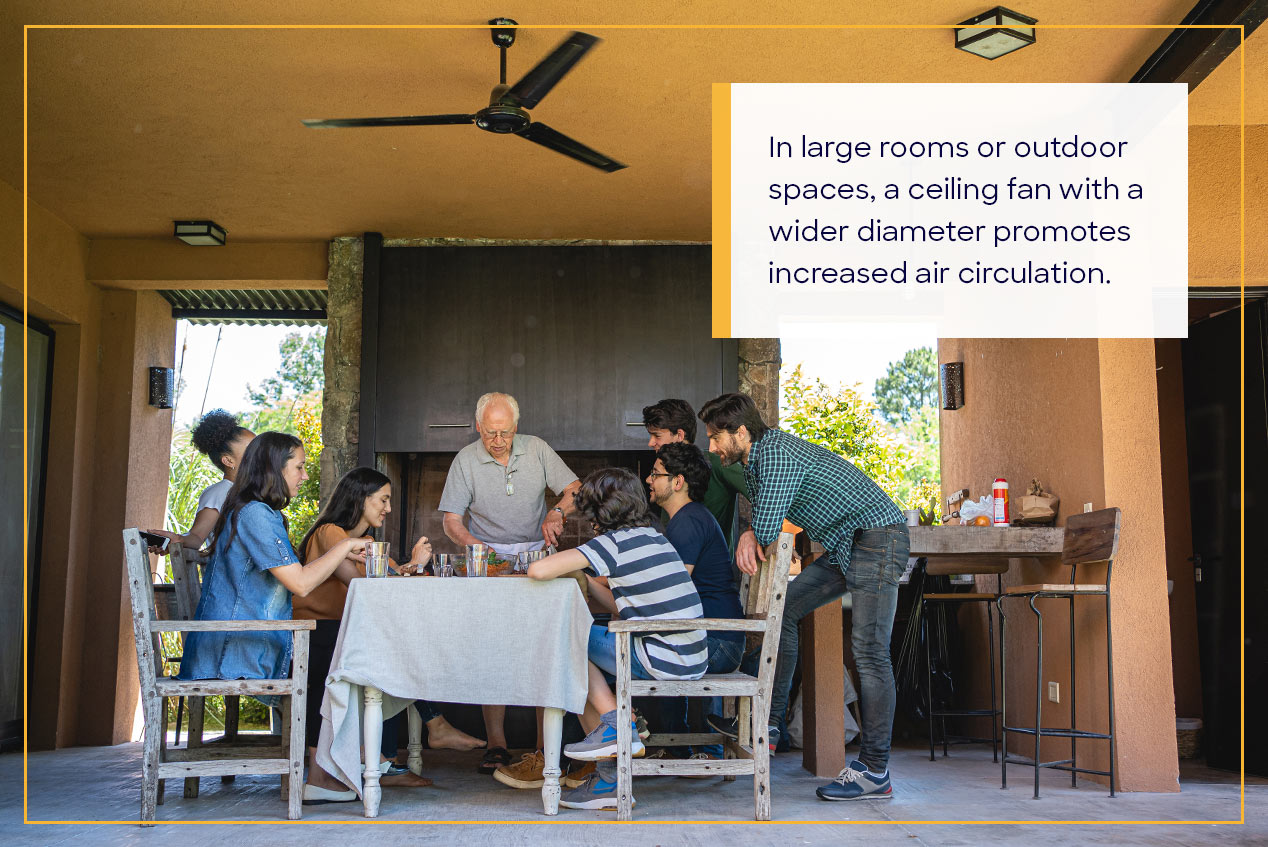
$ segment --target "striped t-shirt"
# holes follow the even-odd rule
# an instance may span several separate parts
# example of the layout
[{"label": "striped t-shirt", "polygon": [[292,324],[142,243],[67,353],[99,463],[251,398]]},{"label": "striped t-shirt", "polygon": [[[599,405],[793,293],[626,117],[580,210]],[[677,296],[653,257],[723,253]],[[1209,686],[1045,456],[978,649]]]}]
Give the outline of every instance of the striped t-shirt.
[{"label": "striped t-shirt", "polygon": [[[694,584],[674,548],[662,534],[649,527],[613,531],[594,538],[578,548],[597,575],[607,577],[621,620],[702,618],[703,610]],[[703,630],[663,633],[633,634],[633,648],[642,665],[654,679],[698,679],[706,672],[708,661],[706,634]]]}]

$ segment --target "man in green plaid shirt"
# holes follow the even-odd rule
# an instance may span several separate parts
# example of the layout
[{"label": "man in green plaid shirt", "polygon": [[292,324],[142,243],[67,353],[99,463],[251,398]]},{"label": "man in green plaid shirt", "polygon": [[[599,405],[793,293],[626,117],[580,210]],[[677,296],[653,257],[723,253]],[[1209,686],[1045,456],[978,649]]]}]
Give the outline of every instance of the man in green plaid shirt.
[{"label": "man in green plaid shirt", "polygon": [[[752,528],[739,537],[735,562],[744,573],[755,574],[766,547],[776,541],[786,518],[826,548],[828,554],[813,561],[790,584],[786,600],[768,723],[771,748],[777,744],[798,654],[799,622],[815,609],[852,592],[852,644],[860,679],[860,755],[832,782],[816,790],[824,800],[884,799],[893,796],[888,769],[896,691],[889,650],[899,582],[908,558],[909,537],[902,513],[872,479],[846,460],[820,446],[765,425],[752,399],[746,394],[726,394],[711,401],[698,413],[707,428],[711,450],[727,465],[742,463],[753,507]],[[728,723],[711,715],[710,722],[722,732],[734,731]]]}]

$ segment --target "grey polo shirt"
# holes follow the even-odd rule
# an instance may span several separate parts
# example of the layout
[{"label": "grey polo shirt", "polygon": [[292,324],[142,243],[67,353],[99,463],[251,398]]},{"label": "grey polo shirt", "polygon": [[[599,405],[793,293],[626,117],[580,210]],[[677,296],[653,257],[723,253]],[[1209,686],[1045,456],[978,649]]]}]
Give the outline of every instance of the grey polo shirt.
[{"label": "grey polo shirt", "polygon": [[[468,531],[483,542],[506,544],[524,543],[541,539],[541,525],[546,516],[545,490],[549,488],[556,496],[578,478],[542,439],[530,435],[516,434],[513,439],[510,459],[504,467],[489,454],[479,439],[458,452],[449,470],[438,510],[460,515],[470,513]],[[507,494],[508,477],[514,493]]]}]

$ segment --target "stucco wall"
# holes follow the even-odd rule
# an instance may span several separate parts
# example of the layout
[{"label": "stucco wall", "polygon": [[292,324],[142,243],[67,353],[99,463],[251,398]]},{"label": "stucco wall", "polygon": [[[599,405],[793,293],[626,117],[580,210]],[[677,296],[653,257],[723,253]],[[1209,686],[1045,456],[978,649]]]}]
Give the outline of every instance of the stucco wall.
[{"label": "stucco wall", "polygon": [[[1239,285],[1240,217],[1240,129],[1236,126],[1191,126],[1189,134],[1189,284],[1194,287],[1233,286]],[[1268,285],[1268,126],[1259,125],[1246,127],[1245,146],[1245,240],[1246,282],[1250,285]]]},{"label": "stucco wall", "polygon": [[[148,406],[148,366],[173,366],[176,327],[166,303],[154,292],[104,291],[86,280],[91,248],[89,242],[52,214],[32,203],[29,207],[28,312],[52,324],[55,341],[42,557],[39,565],[38,616],[30,668],[30,730],[31,749],[80,744],[110,744],[130,739],[136,700],[136,661],[118,534],[125,526],[162,526],[172,413]],[[21,193],[0,182],[0,297],[18,308],[22,303]]]},{"label": "stucco wall", "polygon": [[[966,400],[962,409],[940,413],[943,495],[967,486],[975,499],[987,493],[995,476],[1007,477],[1016,494],[1035,476],[1062,499],[1059,523],[1089,502],[1096,509],[1114,505],[1123,509],[1122,545],[1115,572],[1114,640],[1120,784],[1125,790],[1178,790],[1165,588],[1165,554],[1160,529],[1163,523],[1153,343],[1058,340],[941,339],[939,360],[964,362]],[[1089,600],[1076,610],[1078,713],[1082,727],[1104,730],[1108,723],[1104,612]],[[1010,720],[1020,726],[1033,722],[1035,668],[1034,617],[1023,602],[1007,604],[1008,695]],[[1045,681],[1060,683],[1061,703],[1042,702],[1044,725],[1068,725],[1071,687],[1067,603],[1049,600],[1044,609]],[[1068,568],[1019,560],[1005,577],[1005,585],[1068,581]],[[973,656],[986,657],[984,611],[964,610],[965,648]],[[1108,763],[1106,743],[1084,742],[1078,746],[1079,765],[1101,769]],[[971,678],[968,696],[980,704],[989,696],[984,660]],[[1044,759],[1067,755],[1069,741],[1045,741]],[[994,590],[994,578],[978,577],[982,590]],[[1011,749],[1026,752],[1020,740]]]}]

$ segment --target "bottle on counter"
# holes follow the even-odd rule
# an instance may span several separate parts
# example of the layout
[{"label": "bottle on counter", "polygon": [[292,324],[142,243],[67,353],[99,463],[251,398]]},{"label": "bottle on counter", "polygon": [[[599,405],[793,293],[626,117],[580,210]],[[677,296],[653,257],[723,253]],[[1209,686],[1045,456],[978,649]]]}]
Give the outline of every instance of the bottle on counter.
[{"label": "bottle on counter", "polygon": [[1006,527],[1010,525],[1009,502],[1009,485],[1005,478],[996,478],[993,485],[994,506],[993,515],[993,525],[999,527]]}]

